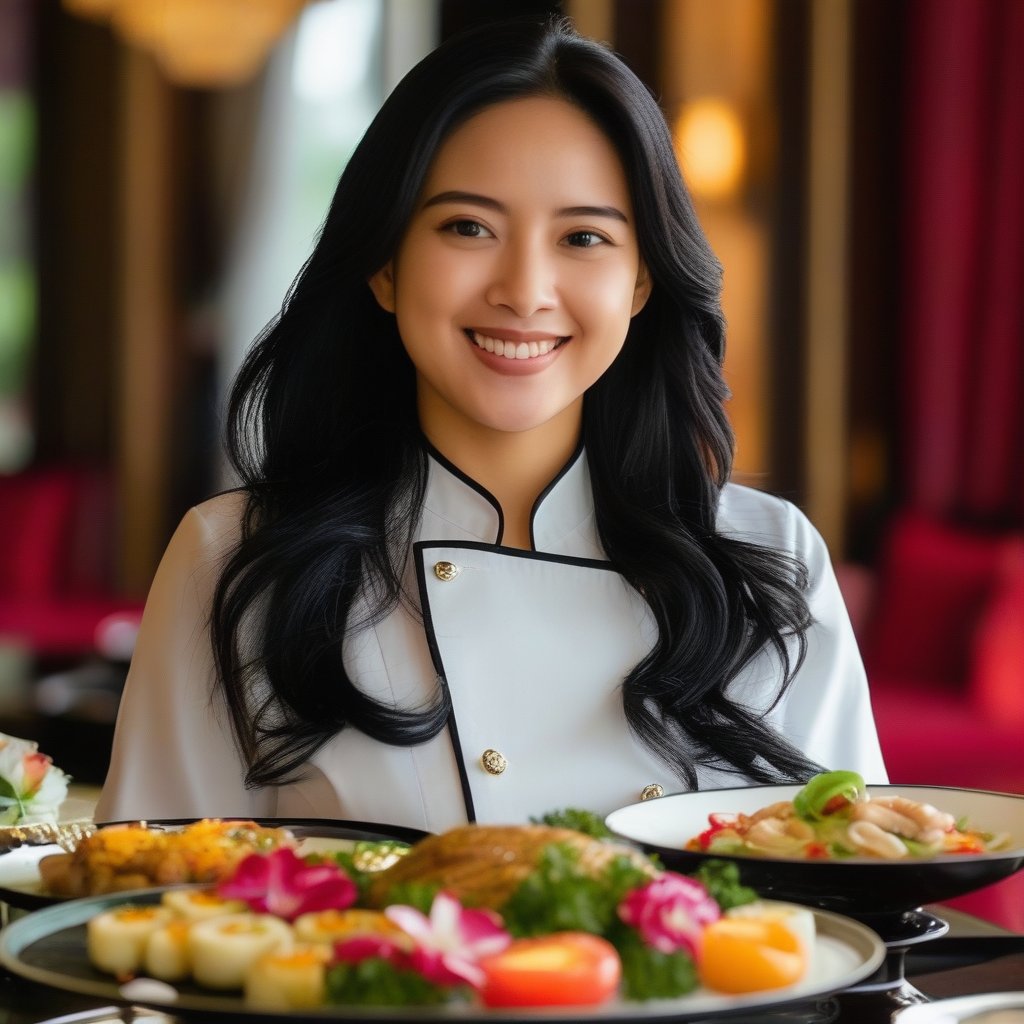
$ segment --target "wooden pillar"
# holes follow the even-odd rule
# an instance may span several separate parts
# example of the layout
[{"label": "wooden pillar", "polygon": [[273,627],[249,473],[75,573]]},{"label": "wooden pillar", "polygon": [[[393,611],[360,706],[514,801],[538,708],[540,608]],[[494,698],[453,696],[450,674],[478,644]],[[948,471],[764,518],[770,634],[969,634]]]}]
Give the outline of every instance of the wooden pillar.
[{"label": "wooden pillar", "polygon": [[848,238],[851,0],[832,0],[810,5],[811,73],[809,77],[809,130],[806,343],[806,414],[807,510],[837,559],[842,556],[845,536],[848,469],[847,404],[848,294]]},{"label": "wooden pillar", "polygon": [[173,353],[175,313],[174,218],[174,93],[149,56],[127,46],[121,50],[123,79],[119,145],[120,191],[119,346],[117,458],[122,546],[121,583],[128,593],[145,594],[167,539],[167,515],[170,468],[170,426],[175,363]]}]

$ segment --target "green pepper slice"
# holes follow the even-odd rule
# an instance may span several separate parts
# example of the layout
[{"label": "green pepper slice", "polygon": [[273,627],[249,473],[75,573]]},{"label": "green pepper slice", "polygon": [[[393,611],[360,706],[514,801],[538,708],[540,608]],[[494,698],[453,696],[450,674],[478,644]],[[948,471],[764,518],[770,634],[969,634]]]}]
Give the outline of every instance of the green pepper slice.
[{"label": "green pepper slice", "polygon": [[842,797],[851,803],[866,796],[866,786],[862,777],[856,771],[838,770],[817,774],[796,794],[793,801],[795,811],[798,817],[806,821],[820,821],[825,815],[827,806],[837,797]]}]

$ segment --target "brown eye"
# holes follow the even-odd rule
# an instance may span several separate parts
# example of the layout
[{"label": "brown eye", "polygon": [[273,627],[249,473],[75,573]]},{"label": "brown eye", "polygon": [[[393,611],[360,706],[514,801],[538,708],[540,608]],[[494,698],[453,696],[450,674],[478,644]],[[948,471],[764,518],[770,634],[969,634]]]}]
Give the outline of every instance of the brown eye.
[{"label": "brown eye", "polygon": [[597,233],[592,231],[578,231],[570,234],[566,237],[566,241],[570,246],[584,248],[589,248],[600,244],[606,241],[604,237]]},{"label": "brown eye", "polygon": [[479,222],[467,219],[464,219],[451,222],[443,229],[460,237],[473,238],[486,237],[490,233]]}]

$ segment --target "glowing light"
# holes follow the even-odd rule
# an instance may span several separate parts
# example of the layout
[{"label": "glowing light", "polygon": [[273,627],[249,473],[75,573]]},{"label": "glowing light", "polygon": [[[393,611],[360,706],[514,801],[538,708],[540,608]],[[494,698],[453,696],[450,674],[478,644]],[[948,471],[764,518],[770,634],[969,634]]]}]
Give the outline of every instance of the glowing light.
[{"label": "glowing light", "polygon": [[677,157],[691,191],[698,196],[710,199],[723,199],[734,195],[739,189],[746,166],[746,140],[740,115],[732,104],[719,98],[705,97],[685,103],[675,123],[675,141]]},{"label": "glowing light", "polygon": [[305,0],[63,0],[66,10],[86,17],[108,20],[126,43],[151,51],[169,78],[183,85],[206,87],[233,85],[253,76],[259,69],[272,46],[303,7]]}]

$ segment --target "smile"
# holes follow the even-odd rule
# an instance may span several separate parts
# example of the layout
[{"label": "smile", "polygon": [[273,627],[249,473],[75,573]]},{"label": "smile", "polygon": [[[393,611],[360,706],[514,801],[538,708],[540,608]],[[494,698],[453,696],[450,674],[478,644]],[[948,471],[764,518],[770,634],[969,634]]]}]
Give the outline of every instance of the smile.
[{"label": "smile", "polygon": [[467,335],[476,346],[490,353],[511,360],[527,360],[548,354],[568,340],[568,337],[552,337],[539,340],[519,341],[505,340],[467,330]]}]

